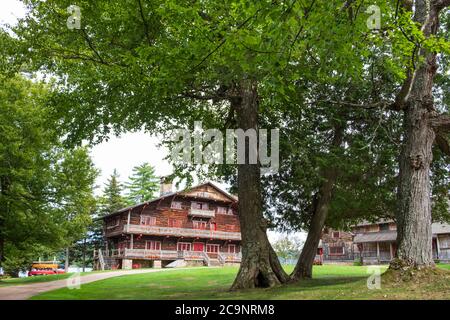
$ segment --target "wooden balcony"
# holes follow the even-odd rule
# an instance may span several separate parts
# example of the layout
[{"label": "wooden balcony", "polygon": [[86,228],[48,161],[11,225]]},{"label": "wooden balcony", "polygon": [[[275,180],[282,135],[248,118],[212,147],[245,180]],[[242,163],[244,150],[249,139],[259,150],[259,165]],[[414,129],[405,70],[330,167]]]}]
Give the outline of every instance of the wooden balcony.
[{"label": "wooden balcony", "polygon": [[206,218],[213,218],[215,215],[215,210],[196,209],[191,208],[188,213],[189,216],[192,216]]},{"label": "wooden balcony", "polygon": [[148,235],[171,236],[177,237],[200,238],[214,239],[233,240],[241,240],[241,236],[240,232],[230,232],[211,230],[201,229],[183,228],[167,227],[151,226],[143,225],[125,224],[123,231],[124,233],[143,234]]},{"label": "wooden balcony", "polygon": [[[104,258],[116,258],[135,259],[158,260],[175,260],[179,259],[197,261],[205,261],[209,266],[210,258],[206,252],[200,251],[187,251],[165,250],[130,249],[126,248],[121,249],[117,249],[106,251],[104,249],[102,254]],[[217,258],[221,263],[234,262],[240,263],[241,259],[241,253],[221,253],[223,252],[217,254]],[[98,257],[98,250],[94,254],[94,258]]]}]

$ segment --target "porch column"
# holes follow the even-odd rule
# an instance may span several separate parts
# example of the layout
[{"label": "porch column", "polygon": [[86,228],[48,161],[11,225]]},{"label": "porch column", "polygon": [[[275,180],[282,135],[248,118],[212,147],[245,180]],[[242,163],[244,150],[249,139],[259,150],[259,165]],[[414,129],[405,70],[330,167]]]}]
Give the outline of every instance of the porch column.
[{"label": "porch column", "polygon": [[390,244],[390,259],[391,261],[394,257],[393,252],[393,248],[392,243],[388,243]]},{"label": "porch column", "polygon": [[439,236],[437,233],[436,238],[436,245],[437,257],[439,260],[440,254],[440,245],[439,240]]},{"label": "porch column", "polygon": [[379,242],[376,242],[377,252],[377,257],[379,263],[380,261],[380,253],[379,246]]},{"label": "porch column", "polygon": [[129,231],[130,219],[131,210],[128,211],[127,224],[127,233]]},{"label": "porch column", "polygon": [[131,234],[130,249],[134,249],[134,234]]}]

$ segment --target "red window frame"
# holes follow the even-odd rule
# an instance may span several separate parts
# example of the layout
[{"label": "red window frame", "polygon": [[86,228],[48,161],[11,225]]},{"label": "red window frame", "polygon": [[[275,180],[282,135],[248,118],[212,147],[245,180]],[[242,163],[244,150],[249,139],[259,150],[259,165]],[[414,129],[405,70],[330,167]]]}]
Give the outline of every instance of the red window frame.
[{"label": "red window frame", "polygon": [[161,250],[161,241],[149,240],[147,240],[145,244],[146,246],[146,250]]},{"label": "red window frame", "polygon": [[172,218],[168,218],[168,226],[170,227],[177,228],[181,228],[182,226],[182,221],[178,219]]},{"label": "red window frame", "polygon": [[192,245],[191,243],[185,242],[178,242],[177,245],[177,251],[191,251]]},{"label": "red window frame", "polygon": [[140,220],[140,224],[143,225],[153,226],[156,225],[156,217],[147,215],[141,215]]},{"label": "red window frame", "polygon": [[218,244],[206,244],[206,252],[209,253],[219,253],[220,249],[220,245]]},{"label": "red window frame", "polygon": [[[237,246],[234,244],[228,244],[228,253],[237,253]],[[231,249],[232,248],[234,249]]]},{"label": "red window frame", "polygon": [[207,222],[205,221],[193,221],[193,229],[195,229],[206,230],[207,228]]}]

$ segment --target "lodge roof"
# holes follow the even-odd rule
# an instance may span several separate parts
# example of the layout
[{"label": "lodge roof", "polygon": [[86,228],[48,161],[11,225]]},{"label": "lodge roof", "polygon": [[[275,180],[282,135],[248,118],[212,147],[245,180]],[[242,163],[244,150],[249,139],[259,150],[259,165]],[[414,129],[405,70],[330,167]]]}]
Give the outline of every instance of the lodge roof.
[{"label": "lodge roof", "polygon": [[226,196],[228,198],[233,202],[237,202],[238,201],[238,197],[231,194],[220,188],[213,183],[209,181],[207,181],[207,182],[196,185],[179,191],[167,193],[161,196],[141,203],[123,208],[104,216],[98,218],[98,219],[102,219],[116,215],[120,213],[128,211],[141,206],[150,204],[150,203],[158,201],[162,199],[176,195],[179,195],[186,192],[187,191],[207,185],[211,186],[219,192]]},{"label": "lodge roof", "polygon": [[372,221],[364,220],[359,223],[358,223],[354,226],[359,226],[376,225],[386,223],[396,222],[393,219],[389,218],[382,218],[376,221]]},{"label": "lodge roof", "polygon": [[450,224],[438,222],[436,222],[432,224],[432,233],[435,234],[441,234],[450,233]]},{"label": "lodge roof", "polygon": [[360,234],[356,234],[353,240],[354,243],[358,243],[377,242],[392,241],[396,241],[397,233],[396,231],[387,231],[383,232],[377,232]]}]

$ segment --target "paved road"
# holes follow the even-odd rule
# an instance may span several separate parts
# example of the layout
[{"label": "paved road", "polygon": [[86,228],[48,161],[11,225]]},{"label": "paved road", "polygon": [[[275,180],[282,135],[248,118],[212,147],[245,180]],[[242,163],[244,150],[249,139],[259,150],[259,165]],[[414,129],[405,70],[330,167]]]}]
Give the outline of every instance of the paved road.
[{"label": "paved road", "polygon": [[[0,300],[24,300],[43,292],[66,287],[69,283],[72,285],[76,285],[72,277],[72,281],[67,279],[45,282],[22,285],[15,285],[0,287]],[[174,270],[172,269],[138,269],[134,270],[123,270],[100,273],[87,274],[79,277],[79,281],[80,285],[104,279],[125,275],[147,273]]]}]

